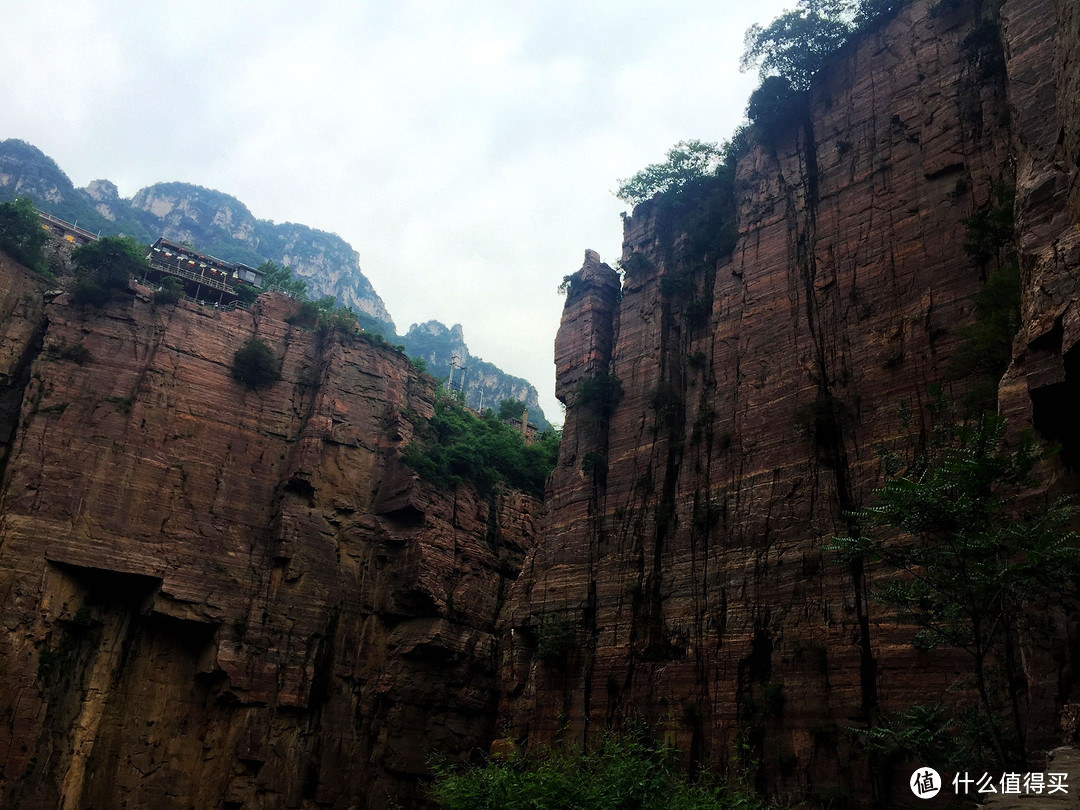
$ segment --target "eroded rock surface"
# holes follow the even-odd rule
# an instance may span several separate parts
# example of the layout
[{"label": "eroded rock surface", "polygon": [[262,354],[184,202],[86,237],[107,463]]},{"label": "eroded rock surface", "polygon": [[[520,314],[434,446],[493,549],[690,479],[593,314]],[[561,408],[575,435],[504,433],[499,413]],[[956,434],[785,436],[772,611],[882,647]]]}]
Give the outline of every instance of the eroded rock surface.
[{"label": "eroded rock surface", "polygon": [[[493,733],[496,702],[494,617],[534,535],[537,504],[518,494],[478,497],[474,491],[436,492],[403,466],[398,455],[414,429],[402,410],[431,415],[434,383],[416,373],[405,356],[359,337],[304,331],[285,322],[297,304],[281,296],[263,296],[252,311],[219,312],[187,304],[156,306],[139,287],[101,309],[75,307],[62,297],[42,308],[42,292],[5,261],[2,304],[3,370],[27,367],[0,500],[0,805],[27,808],[130,807],[387,807],[392,800],[423,803],[425,759],[434,750],[459,758],[486,747]],[[265,340],[282,363],[280,382],[251,391],[230,377],[233,354],[252,335]]]},{"label": "eroded rock surface", "polygon": [[[1002,13],[1004,57],[975,49],[973,6],[914,0],[895,20],[843,50],[814,85],[810,123],[755,149],[739,163],[736,187],[738,239],[732,255],[707,268],[678,261],[679,232],[669,232],[652,201],[638,206],[624,226],[622,301],[605,288],[583,284],[581,297],[568,299],[556,348],[559,394],[569,408],[544,539],[530,555],[504,615],[502,726],[519,745],[561,739],[588,740],[589,731],[637,717],[664,731],[688,763],[731,774],[750,765],[758,785],[781,798],[867,802],[892,790],[869,769],[845,729],[918,702],[935,701],[956,680],[964,662],[912,649],[911,636],[868,597],[875,571],[841,566],[821,549],[834,535],[848,533],[845,512],[864,503],[883,475],[883,453],[910,454],[912,439],[927,430],[928,385],[939,382],[958,401],[966,385],[946,375],[987,271],[964,251],[967,217],[998,200],[998,187],[1016,188],[1025,323],[1000,402],[1014,429],[1031,424],[1075,454],[1075,364],[1077,280],[1077,5],[1072,1],[1007,2]],[[1067,651],[1027,650],[1032,746],[1046,745],[1057,735],[1055,710],[1069,696]],[[617,377],[621,390],[605,415],[580,399],[588,380],[602,373]],[[557,619],[574,632],[559,654],[540,654]],[[1048,471],[1060,489],[1077,489],[1064,466]],[[589,261],[571,284],[596,274]]]}]

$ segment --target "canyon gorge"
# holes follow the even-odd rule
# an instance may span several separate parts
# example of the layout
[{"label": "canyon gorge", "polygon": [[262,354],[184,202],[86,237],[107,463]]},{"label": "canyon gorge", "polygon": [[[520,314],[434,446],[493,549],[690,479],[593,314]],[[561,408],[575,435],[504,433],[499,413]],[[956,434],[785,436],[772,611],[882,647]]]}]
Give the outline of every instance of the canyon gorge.
[{"label": "canyon gorge", "polygon": [[[1013,203],[1012,243],[1021,278],[1021,316],[1008,368],[993,394],[1013,440],[1025,427],[1062,450],[1041,465],[1029,502],[1078,491],[1080,349],[1080,3],[1075,0],[909,1],[892,20],[843,47],[813,81],[807,119],[752,144],[735,168],[731,247],[701,262],[692,218],[646,200],[625,218],[621,274],[590,250],[571,278],[554,349],[557,397],[567,406],[559,458],[543,501],[506,489],[432,486],[401,461],[415,422],[432,414],[436,383],[394,348],[367,337],[293,327],[294,300],[265,294],[249,312],[161,305],[138,283],[102,308],[77,305],[53,283],[0,256],[0,805],[14,807],[380,808],[425,805],[429,756],[474,762],[488,751],[587,741],[602,730],[642,721],[678,749],[682,766],[729,776],[751,759],[754,785],[785,802],[854,807],[888,800],[895,786],[871,768],[846,729],[926,700],[944,698],[960,667],[950,654],[914,649],[910,631],[872,598],[877,571],[822,550],[884,481],[887,454],[904,454],[932,429],[934,390],[959,403],[973,383],[949,373],[992,265],[965,249],[974,216]],[[1060,743],[1062,710],[1075,699],[1076,623],[1062,612],[1022,648],[1028,747],[1044,751]],[[265,340],[281,363],[281,380],[256,391],[231,378],[232,354],[252,336]]]}]

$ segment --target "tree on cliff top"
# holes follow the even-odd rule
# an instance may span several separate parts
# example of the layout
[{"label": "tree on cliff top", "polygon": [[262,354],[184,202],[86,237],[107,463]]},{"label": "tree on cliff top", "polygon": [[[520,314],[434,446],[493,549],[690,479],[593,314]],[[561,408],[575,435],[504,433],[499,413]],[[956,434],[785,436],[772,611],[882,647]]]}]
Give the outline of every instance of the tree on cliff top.
[{"label": "tree on cliff top", "polygon": [[795,91],[803,91],[809,88],[811,79],[820,69],[828,57],[839,49],[857,33],[879,25],[896,15],[905,0],[799,0],[796,10],[786,12],[766,26],[755,24],[748,29],[745,36],[745,50],[739,66],[745,71],[758,66],[763,80],[771,76],[777,76],[787,80]]},{"label": "tree on cliff top", "polygon": [[270,289],[275,288],[283,291],[301,300],[307,300],[307,282],[294,276],[291,267],[278,265],[275,261],[267,260],[258,266],[257,270],[263,274],[263,289]]},{"label": "tree on cliff top", "polygon": [[841,47],[852,33],[853,3],[842,0],[800,0],[796,9],[784,13],[767,26],[756,24],[748,29],[745,36],[745,50],[740,63],[740,69],[745,71],[758,66],[763,78],[778,76],[786,79],[795,90],[801,91],[809,88],[811,78],[817,73],[825,59]]},{"label": "tree on cliff top", "polygon": [[146,257],[147,249],[132,238],[122,237],[104,237],[76,249],[71,253],[78,279],[72,290],[73,299],[78,303],[98,304],[108,299],[112,291],[124,288],[131,277],[139,276],[147,267]]},{"label": "tree on cliff top", "polygon": [[49,237],[43,227],[33,202],[27,197],[19,197],[9,202],[0,203],[0,249],[22,265],[39,273],[47,273],[44,249]]},{"label": "tree on cliff top", "polygon": [[690,181],[715,173],[725,153],[716,144],[698,140],[680,141],[668,151],[666,162],[649,165],[630,178],[621,181],[615,196],[635,206],[656,194],[681,189]]},{"label": "tree on cliff top", "polygon": [[73,251],[72,256],[79,277],[101,285],[106,288],[119,288],[125,286],[129,278],[140,275],[146,268],[146,248],[130,237],[102,237]]}]

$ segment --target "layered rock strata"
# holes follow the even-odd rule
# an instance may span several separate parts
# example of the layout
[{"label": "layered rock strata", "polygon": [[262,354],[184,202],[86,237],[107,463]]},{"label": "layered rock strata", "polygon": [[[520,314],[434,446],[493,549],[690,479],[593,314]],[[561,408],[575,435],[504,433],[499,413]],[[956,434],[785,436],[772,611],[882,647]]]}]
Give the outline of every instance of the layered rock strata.
[{"label": "layered rock strata", "polygon": [[[740,160],[735,190],[738,238],[733,253],[704,269],[679,258],[682,235],[661,221],[656,202],[641,204],[625,222],[622,291],[591,257],[572,281],[556,346],[558,393],[569,408],[544,539],[530,555],[504,614],[502,719],[508,737],[521,745],[567,738],[588,744],[590,731],[638,718],[663,731],[690,765],[731,774],[749,768],[758,785],[785,799],[866,801],[891,789],[871,774],[845,729],[917,703],[942,698],[964,662],[912,649],[910,629],[898,626],[868,597],[876,572],[838,564],[822,548],[882,480],[884,455],[906,455],[929,428],[928,387],[938,383],[957,401],[965,388],[946,374],[987,271],[965,252],[966,222],[977,209],[999,204],[999,188],[1015,186],[1025,321],[1000,401],[1015,430],[1029,423],[1073,453],[1075,390],[1077,242],[1077,4],[1070,0],[1005,3],[1001,16],[1004,56],[973,34],[987,31],[973,4],[913,0],[892,22],[852,43],[827,66],[814,85],[809,120]],[[1043,745],[1055,735],[1055,706],[1069,698],[1067,655],[1060,649],[1029,674],[1030,744]],[[545,653],[554,625],[573,630],[557,654]],[[604,378],[609,398],[598,405],[594,394]],[[1076,489],[1058,465],[1059,486]]]},{"label": "layered rock strata", "polygon": [[[1,303],[4,381],[23,379],[3,436],[11,436],[0,502],[0,806],[24,808],[137,807],[288,807],[383,808],[395,801],[424,803],[425,760],[432,750],[459,757],[486,746],[493,733],[496,702],[494,615],[534,536],[535,502],[511,493],[481,497],[466,487],[438,493],[401,465],[399,452],[414,430],[401,411],[431,415],[434,382],[417,374],[405,356],[362,338],[294,329],[286,320],[297,304],[280,296],[263,296],[252,311],[217,312],[186,303],[156,306],[140,287],[98,310],[57,300],[43,308],[40,286],[5,261]],[[265,389],[250,390],[230,377],[233,353],[253,335],[267,342],[281,364],[281,379]]]}]

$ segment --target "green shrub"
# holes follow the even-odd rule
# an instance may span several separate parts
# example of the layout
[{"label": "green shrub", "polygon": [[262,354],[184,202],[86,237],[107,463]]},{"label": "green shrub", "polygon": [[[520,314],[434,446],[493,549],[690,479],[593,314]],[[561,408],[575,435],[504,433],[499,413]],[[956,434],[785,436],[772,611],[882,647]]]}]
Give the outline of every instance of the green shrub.
[{"label": "green shrub", "polygon": [[995,21],[983,18],[965,38],[961,44],[967,60],[974,65],[979,79],[986,80],[1004,74],[1006,65],[999,26]]},{"label": "green shrub", "polygon": [[621,261],[619,265],[626,278],[633,279],[641,278],[653,271],[654,267],[653,263],[642,252],[634,252]]},{"label": "green shrub", "polygon": [[183,284],[182,280],[174,276],[168,276],[161,281],[161,289],[154,293],[154,303],[158,304],[177,303],[183,295]]},{"label": "green shrub", "polygon": [[912,645],[927,652],[942,647],[965,652],[969,668],[964,685],[979,698],[978,710],[998,768],[1025,761],[1027,732],[1021,708],[1025,681],[1016,651],[1030,629],[1029,618],[1076,599],[1080,567],[1080,542],[1070,527],[1072,507],[1067,498],[1045,503],[1020,514],[1013,501],[1036,485],[1031,472],[1045,456],[1029,434],[1005,444],[1005,419],[985,414],[971,424],[945,425],[937,431],[930,450],[915,459],[902,477],[894,477],[873,493],[873,503],[848,515],[851,536],[834,538],[830,549],[840,552],[840,562],[862,559],[875,562],[875,600],[894,609],[896,619],[915,628]]},{"label": "green shrub", "polygon": [[320,317],[320,311],[314,302],[308,301],[303,301],[295,314],[286,317],[285,321],[291,325],[310,330],[314,330],[319,323]]},{"label": "green shrub", "polygon": [[693,180],[713,174],[720,164],[723,154],[717,144],[692,140],[680,142],[667,151],[667,160],[663,163],[649,165],[629,179],[621,180],[616,194],[618,198],[635,206],[651,198],[656,194],[677,191]]},{"label": "green shrub", "polygon": [[417,438],[404,449],[403,460],[424,478],[438,485],[449,487],[462,482],[470,482],[485,491],[502,482],[539,498],[543,497],[546,478],[554,468],[558,453],[559,435],[553,431],[543,433],[535,443],[527,446],[519,430],[500,421],[493,413],[478,417],[464,409],[452,395],[438,391],[433,416],[429,421],[418,425]]},{"label": "green shrub", "polygon": [[1006,185],[998,184],[994,187],[991,201],[973,212],[971,216],[962,221],[966,228],[964,250],[981,266],[985,266],[990,260],[997,259],[1000,263],[1011,256],[1015,240],[1014,217],[1014,190]]},{"label": "green shrub", "polygon": [[247,284],[238,284],[235,289],[237,300],[243,304],[250,305],[256,301],[260,293],[260,288],[255,287]]},{"label": "green shrub", "polygon": [[578,385],[576,405],[580,407],[593,407],[602,418],[609,417],[623,393],[621,383],[617,376],[606,373],[601,373],[583,381]]},{"label": "green shrub", "polygon": [[280,379],[280,366],[269,346],[261,338],[251,337],[234,355],[232,366],[232,376],[250,388],[256,388],[269,385]]},{"label": "green shrub", "polygon": [[520,420],[526,409],[526,404],[524,401],[512,399],[502,399],[498,405],[498,418],[503,421],[507,421]]},{"label": "green shrub", "polygon": [[431,796],[446,810],[621,810],[628,808],[643,810],[765,810],[770,804],[742,786],[728,786],[703,778],[696,783],[677,772],[672,749],[640,732],[628,735],[607,734],[586,753],[575,747],[542,750],[456,770],[443,761],[431,765],[435,779]]},{"label": "green shrub", "polygon": [[76,274],[81,281],[97,285],[106,290],[121,289],[127,286],[128,280],[132,277],[141,275],[147,267],[146,257],[147,249],[129,237],[104,237],[76,249],[72,253],[72,259],[76,267]]},{"label": "green shrub", "polygon": [[257,270],[263,275],[263,290],[277,289],[296,298],[305,299],[307,294],[307,282],[294,276],[291,268],[287,266],[282,266],[268,259],[258,266]]},{"label": "green shrub", "polygon": [[808,90],[812,78],[820,69],[829,56],[846,43],[856,28],[852,21],[856,4],[848,0],[798,0],[796,9],[787,11],[766,26],[755,24],[745,34],[746,49],[741,60],[741,67],[744,71],[758,65],[762,77],[781,77],[797,91]]},{"label": "green shrub", "polygon": [[63,339],[56,343],[52,343],[45,348],[45,354],[50,357],[75,363],[81,365],[92,361],[92,355],[85,345],[79,343],[69,344]]},{"label": "green shrub", "polygon": [[43,227],[35,206],[29,198],[19,197],[9,202],[0,203],[0,250],[22,265],[41,274],[47,273],[48,269],[45,258],[45,247],[49,239],[48,233]]},{"label": "green shrub", "polygon": [[1021,323],[1020,307],[1021,287],[1018,264],[1010,262],[993,273],[975,299],[975,322],[961,331],[961,341],[948,369],[948,378],[968,380],[968,389],[963,401],[966,411],[971,414],[996,410],[998,383],[1012,360],[1012,343]]},{"label": "green shrub", "polygon": [[540,617],[540,622],[537,631],[537,657],[546,664],[556,664],[564,661],[574,645],[575,637],[573,626],[569,620],[559,618],[552,614],[546,614]]},{"label": "green shrub", "polygon": [[796,89],[789,80],[781,76],[771,76],[764,79],[761,85],[751,93],[747,108],[747,117],[754,125],[754,132],[758,139],[765,143],[774,143],[785,133],[808,118],[808,97],[806,91]]}]

